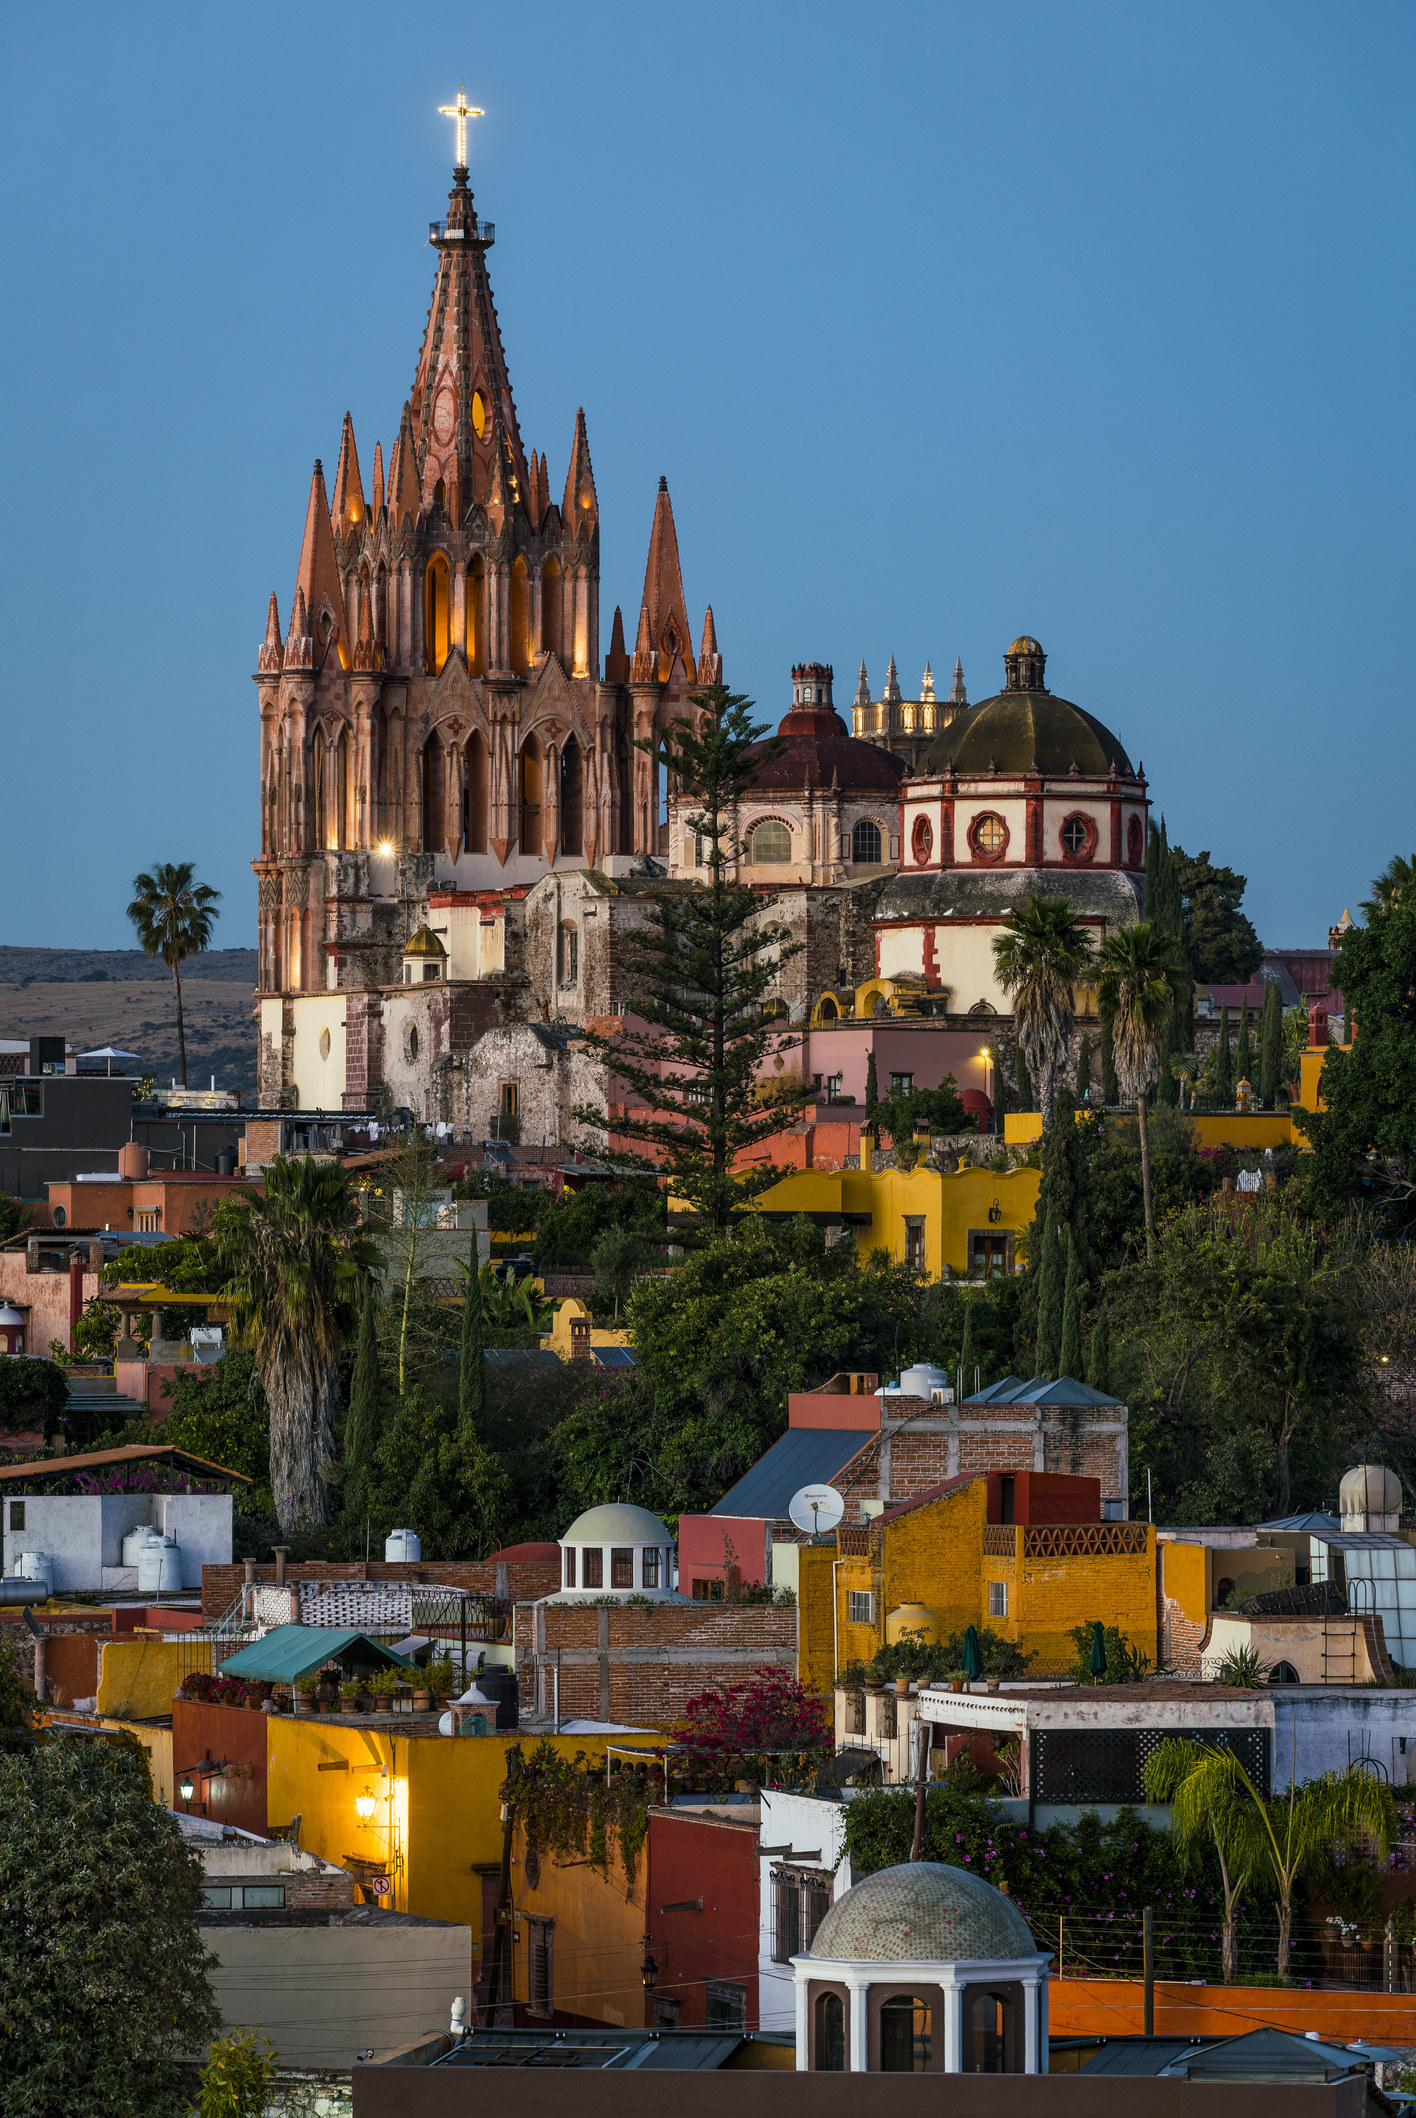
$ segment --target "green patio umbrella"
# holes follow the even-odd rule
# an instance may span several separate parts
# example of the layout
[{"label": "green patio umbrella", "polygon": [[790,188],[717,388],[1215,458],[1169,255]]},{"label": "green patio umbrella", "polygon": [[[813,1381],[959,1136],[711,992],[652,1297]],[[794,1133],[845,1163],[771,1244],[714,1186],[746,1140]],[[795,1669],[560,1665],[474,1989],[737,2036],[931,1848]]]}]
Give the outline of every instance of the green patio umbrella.
[{"label": "green patio umbrella", "polygon": [[1090,1671],[1095,1680],[1105,1675],[1107,1667],[1103,1624],[1097,1620],[1092,1627],[1092,1640],[1090,1660]]},{"label": "green patio umbrella", "polygon": [[983,1664],[981,1648],[976,1628],[971,1623],[965,1631],[963,1643],[962,1666],[965,1679],[970,1682],[979,1681],[983,1676]]}]

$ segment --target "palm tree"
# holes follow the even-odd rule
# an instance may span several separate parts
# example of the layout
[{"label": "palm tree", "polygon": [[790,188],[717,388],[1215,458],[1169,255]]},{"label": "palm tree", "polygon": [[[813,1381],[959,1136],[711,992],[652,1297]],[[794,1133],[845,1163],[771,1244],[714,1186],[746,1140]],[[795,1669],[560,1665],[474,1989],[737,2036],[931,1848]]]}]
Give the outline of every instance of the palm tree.
[{"label": "palm tree", "polygon": [[1370,917],[1382,911],[1392,910],[1405,894],[1410,894],[1416,887],[1416,856],[1409,857],[1393,856],[1387,867],[1372,885],[1373,897],[1362,904],[1362,909]]},{"label": "palm tree", "polygon": [[328,1519],[327,1476],[334,1462],[337,1367],[344,1336],[358,1318],[367,1278],[382,1265],[379,1252],[364,1232],[346,1172],[308,1156],[298,1160],[277,1156],[263,1171],[264,1196],[244,1193],[220,1206],[213,1226],[225,1279],[221,1294],[232,1306],[233,1337],[252,1350],[269,1409],[271,1477],[277,1516],[284,1531],[304,1521],[319,1525]]},{"label": "palm tree", "polygon": [[152,872],[140,872],[133,881],[134,898],[126,910],[144,953],[162,959],[172,971],[176,1001],[179,1066],[182,1087],[188,1084],[179,965],[190,955],[209,949],[221,892],[209,886],[194,884],[194,863],[159,863]]},{"label": "palm tree", "polygon": [[[1374,1848],[1384,1858],[1395,1834],[1396,1812],[1390,1788],[1359,1764],[1321,1775],[1299,1787],[1291,1776],[1286,1796],[1262,1797],[1232,1751],[1174,1739],[1157,1750],[1155,1784],[1168,1787],[1172,1804],[1172,1829],[1181,1840],[1211,1835],[1228,1849],[1221,1865],[1267,1875],[1274,1886],[1278,1928],[1276,1966],[1281,1979],[1289,1976],[1293,1890],[1301,1875],[1326,1868],[1338,1846]],[[1167,1752],[1189,1754],[1185,1759],[1172,1757],[1160,1768]],[[1235,1897],[1243,1881],[1235,1879]]]},{"label": "palm tree", "polygon": [[1073,985],[1094,967],[1090,941],[1067,898],[1032,893],[1002,919],[1003,933],[993,941],[996,976],[1012,998],[1016,1037],[1038,1096],[1044,1129],[1052,1123],[1057,1078],[1065,1066],[1074,1018]]},{"label": "palm tree", "polygon": [[1109,933],[1101,950],[1100,1004],[1111,1015],[1114,1061],[1122,1100],[1135,1102],[1138,1112],[1148,1264],[1154,1262],[1154,1219],[1150,1167],[1147,1097],[1158,1079],[1167,1023],[1176,995],[1190,974],[1175,935],[1144,922]]},{"label": "palm tree", "polygon": [[[1223,1901],[1221,1940],[1223,1981],[1231,1985],[1238,1980],[1237,1905],[1251,1878],[1258,1850],[1251,1825],[1252,1807],[1246,1812],[1236,1789],[1215,1788],[1213,1800],[1205,1813],[1187,1806],[1182,1830],[1179,1810],[1172,1812],[1172,1830],[1185,1842],[1201,1836],[1212,1837],[1220,1867]],[[1192,1740],[1171,1737],[1165,1740],[1145,1763],[1144,1784],[1148,1802],[1173,1803],[1178,1788],[1194,1773],[1206,1753]]]}]

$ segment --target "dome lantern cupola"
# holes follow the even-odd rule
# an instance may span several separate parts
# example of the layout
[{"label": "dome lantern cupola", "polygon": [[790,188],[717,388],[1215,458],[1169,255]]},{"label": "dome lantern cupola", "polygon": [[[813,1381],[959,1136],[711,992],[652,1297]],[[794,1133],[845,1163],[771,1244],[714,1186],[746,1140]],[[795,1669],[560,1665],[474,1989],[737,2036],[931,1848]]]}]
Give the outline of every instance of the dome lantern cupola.
[{"label": "dome lantern cupola", "polygon": [[595,1506],[577,1518],[560,1539],[562,1558],[562,1597],[590,1600],[605,1595],[637,1596],[660,1600],[673,1595],[673,1541],[663,1523],[648,1510],[625,1502]]},{"label": "dome lantern cupola", "polygon": [[1005,691],[1045,691],[1044,673],[1047,658],[1039,642],[1031,636],[1023,635],[1015,639],[1005,654]]}]

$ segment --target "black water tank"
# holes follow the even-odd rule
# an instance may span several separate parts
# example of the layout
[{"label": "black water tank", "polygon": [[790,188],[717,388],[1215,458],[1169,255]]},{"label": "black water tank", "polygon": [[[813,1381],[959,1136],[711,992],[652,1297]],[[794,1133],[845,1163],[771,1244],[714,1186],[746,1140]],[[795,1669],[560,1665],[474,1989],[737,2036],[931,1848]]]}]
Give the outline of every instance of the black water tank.
[{"label": "black water tank", "polygon": [[519,1722],[518,1691],[515,1670],[502,1666],[493,1665],[485,1668],[478,1674],[476,1681],[478,1688],[487,1699],[496,1701],[495,1728],[499,1731],[518,1728]]},{"label": "black water tank", "polygon": [[218,1150],[215,1159],[216,1175],[223,1177],[234,1177],[237,1169],[237,1153],[234,1148],[229,1147]]}]

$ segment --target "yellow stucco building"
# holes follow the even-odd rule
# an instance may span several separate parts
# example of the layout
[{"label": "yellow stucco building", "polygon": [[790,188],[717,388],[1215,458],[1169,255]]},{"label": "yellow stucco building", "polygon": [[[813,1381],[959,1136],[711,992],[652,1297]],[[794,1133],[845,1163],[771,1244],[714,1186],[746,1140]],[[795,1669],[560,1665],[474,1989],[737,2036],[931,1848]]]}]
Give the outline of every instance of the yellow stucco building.
[{"label": "yellow stucco building", "polygon": [[793,1172],[761,1195],[758,1208],[774,1218],[805,1214],[819,1225],[850,1227],[861,1255],[881,1248],[896,1262],[910,1262],[934,1280],[948,1272],[964,1278],[1012,1271],[1021,1263],[1016,1238],[1033,1220],[1041,1173],[1028,1167],[1004,1173],[971,1166],[946,1173],[918,1165],[912,1172],[893,1169],[830,1170],[811,1168]]}]

